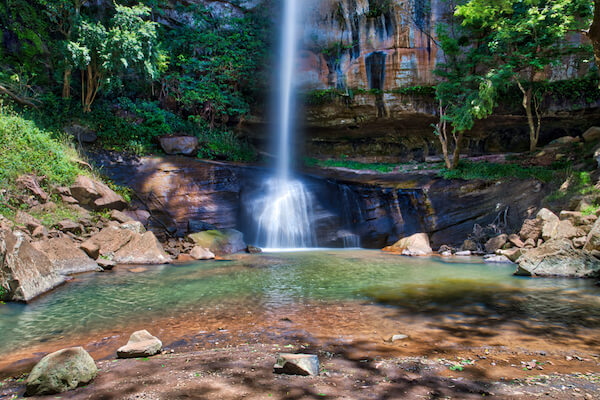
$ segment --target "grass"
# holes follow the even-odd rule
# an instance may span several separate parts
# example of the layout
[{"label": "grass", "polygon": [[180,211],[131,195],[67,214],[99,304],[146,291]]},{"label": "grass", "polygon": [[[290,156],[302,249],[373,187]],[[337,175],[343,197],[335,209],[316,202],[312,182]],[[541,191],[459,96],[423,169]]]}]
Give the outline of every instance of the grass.
[{"label": "grass", "polygon": [[354,170],[370,170],[385,173],[391,172],[400,164],[388,163],[363,163],[344,159],[338,160],[332,159],[324,160],[320,160],[312,158],[305,158],[305,165],[309,167],[329,167],[346,168]]},{"label": "grass", "polygon": [[526,179],[533,178],[537,179],[543,182],[550,182],[555,178],[556,174],[564,165],[557,164],[551,167],[542,167],[538,166],[526,167],[515,163],[505,164],[485,162],[481,162],[461,161],[457,168],[453,170],[443,169],[440,172],[440,176],[446,179],[455,179],[472,180],[476,179],[489,180],[498,180],[508,178]]}]

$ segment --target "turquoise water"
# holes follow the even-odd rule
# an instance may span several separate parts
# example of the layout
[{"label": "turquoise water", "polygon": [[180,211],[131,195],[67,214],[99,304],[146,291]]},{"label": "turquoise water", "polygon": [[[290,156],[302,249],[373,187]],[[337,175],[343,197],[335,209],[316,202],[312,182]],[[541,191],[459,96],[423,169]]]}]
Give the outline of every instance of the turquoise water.
[{"label": "turquoise water", "polygon": [[81,275],[74,280],[28,305],[12,303],[0,306],[0,354],[67,334],[82,335],[163,317],[184,318],[219,308],[241,313],[259,308],[276,314],[278,309],[306,303],[346,301],[374,302],[406,312],[432,316],[453,313],[498,319],[527,319],[542,323],[593,327],[600,326],[600,289],[593,282],[580,280],[519,278],[512,276],[514,266],[448,262],[437,259],[414,259],[365,250],[331,251],[267,254],[243,257],[229,261],[210,261],[181,266],[165,266],[147,267],[142,273],[120,268],[112,272]]}]

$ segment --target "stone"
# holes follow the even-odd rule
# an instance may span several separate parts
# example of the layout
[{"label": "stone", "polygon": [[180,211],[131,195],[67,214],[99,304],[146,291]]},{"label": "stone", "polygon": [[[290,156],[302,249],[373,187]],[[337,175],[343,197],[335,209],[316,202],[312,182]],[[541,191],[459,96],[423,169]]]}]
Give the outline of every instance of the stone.
[{"label": "stone", "polygon": [[496,253],[497,255],[506,257],[509,260],[514,263],[518,260],[524,252],[521,248],[510,248],[512,249],[502,250],[498,250]]},{"label": "stone", "polygon": [[454,254],[450,251],[445,251],[439,254],[443,257],[450,257]]},{"label": "stone", "polygon": [[191,156],[189,155],[194,155],[197,151],[199,143],[199,139],[197,137],[189,136],[169,136],[167,137],[161,137],[159,140],[162,148],[166,154],[172,155],[181,154]]},{"label": "stone", "polygon": [[7,296],[9,300],[27,302],[40,295],[60,285],[65,282],[65,277],[56,272],[46,254],[38,250],[29,243],[21,232],[11,232],[7,230],[0,230],[0,287],[7,289]]},{"label": "stone", "polygon": [[243,240],[243,234],[237,230],[231,229],[225,230],[211,230],[195,233],[188,236],[197,246],[208,249],[216,255],[221,255],[232,254],[244,251],[247,247]]},{"label": "stone", "polygon": [[496,250],[500,249],[507,243],[508,239],[508,235],[504,234],[501,234],[488,240],[485,245],[485,250],[488,254],[492,254],[496,252]]},{"label": "stone", "polygon": [[38,199],[43,202],[48,201],[49,197],[47,193],[43,190],[39,184],[38,179],[35,175],[22,175],[17,178],[16,181],[17,186],[30,192]]},{"label": "stone", "polygon": [[262,253],[262,249],[251,245],[248,245],[246,249],[246,252],[250,254],[257,254]]},{"label": "stone", "polygon": [[430,255],[433,251],[430,245],[429,238],[426,233],[418,233],[401,239],[393,245],[387,247],[383,249],[383,251],[397,253],[401,253],[402,255],[413,256],[425,256]]},{"label": "stone", "polygon": [[520,239],[519,235],[514,234],[510,234],[512,235],[509,235],[508,240],[515,246],[519,248],[525,247],[524,246],[524,242]]},{"label": "stone", "polygon": [[100,247],[96,244],[92,242],[88,241],[86,241],[80,244],[81,251],[82,249],[90,258],[94,259],[98,259],[100,255]]},{"label": "stone", "polygon": [[396,334],[387,339],[389,340],[387,341],[392,343],[398,341],[404,340],[409,338],[409,336],[404,334]]},{"label": "stone", "polygon": [[68,237],[60,237],[34,242],[31,244],[38,250],[46,254],[56,271],[63,275],[95,271],[101,271],[101,269],[95,261],[91,258]]},{"label": "stone", "polygon": [[468,239],[464,241],[461,247],[461,250],[464,251],[469,251],[473,252],[478,251],[478,246],[476,242],[470,239]]},{"label": "stone", "polygon": [[600,218],[593,225],[587,237],[587,240],[583,250],[590,252],[596,250],[596,251],[600,250]]},{"label": "stone", "polygon": [[319,362],[318,355],[280,353],[274,367],[274,373],[281,374],[309,376],[319,376]]},{"label": "stone", "polygon": [[70,188],[73,197],[79,201],[83,205],[90,207],[95,210],[115,209],[122,210],[127,207],[127,202],[119,195],[103,183],[99,181],[80,174],[76,179],[75,183]]},{"label": "stone", "polygon": [[162,342],[157,338],[153,336],[146,330],[142,330],[133,333],[125,346],[120,347],[117,351],[117,358],[128,358],[149,357],[160,353],[162,346]]},{"label": "stone", "polygon": [[570,220],[563,220],[558,222],[554,236],[552,236],[552,239],[572,239],[572,238],[585,235],[585,232],[581,229],[574,226]]},{"label": "stone", "polygon": [[538,219],[526,219],[523,223],[522,227],[519,233],[521,239],[526,242],[530,239],[536,242],[541,237],[542,233],[542,221]]},{"label": "stone", "polygon": [[556,236],[558,227],[560,220],[553,212],[543,207],[537,214],[536,219],[541,220],[541,226],[542,230],[541,235],[544,241],[550,240]]},{"label": "stone", "polygon": [[47,229],[43,226],[36,226],[31,233],[32,237],[36,239],[42,239],[47,237],[48,235],[49,234]]},{"label": "stone", "polygon": [[524,248],[528,249],[536,247],[537,244],[535,240],[530,238],[531,239],[527,239],[524,243]]},{"label": "stone", "polygon": [[132,218],[128,215],[121,211],[117,210],[111,210],[110,214],[110,218],[120,223],[124,223],[133,222],[135,218]]},{"label": "stone", "polygon": [[31,396],[48,395],[62,393],[75,389],[90,382],[97,376],[98,370],[93,358],[81,347],[73,347],[52,353],[44,357],[33,369],[27,378],[26,383],[26,395]]},{"label": "stone", "polygon": [[573,245],[574,247],[580,249],[584,248],[584,247],[587,242],[587,236],[584,236],[575,238],[572,239]]},{"label": "stone", "polygon": [[164,264],[170,262],[170,258],[164,251],[162,246],[158,241],[153,233],[149,231],[141,234],[128,229],[122,229],[116,226],[109,226],[104,228],[99,232],[91,237],[82,244],[86,246],[95,245],[100,248],[100,255],[109,258],[119,264]]},{"label": "stone", "polygon": [[122,229],[129,230],[136,233],[141,234],[145,233],[146,231],[145,227],[144,226],[140,221],[131,221],[120,224],[120,228]]},{"label": "stone", "polygon": [[561,211],[558,217],[562,220],[569,220],[574,226],[591,225],[598,219],[598,216],[591,214],[585,214],[580,211]]},{"label": "stone", "polygon": [[438,253],[442,254],[443,253],[449,252],[451,253],[453,252],[453,248],[451,246],[445,245],[443,245],[438,248]]},{"label": "stone", "polygon": [[30,232],[43,225],[40,221],[29,214],[21,210],[18,210],[15,216],[15,222],[19,225],[23,226]]},{"label": "stone", "polygon": [[465,251],[460,251],[455,253],[455,256],[464,257],[473,255],[471,254],[473,253],[469,250],[463,250]]},{"label": "stone", "polygon": [[127,216],[136,221],[142,222],[141,223],[145,226],[147,226],[149,222],[151,215],[147,210],[127,210],[123,212],[123,213]]},{"label": "stone", "polygon": [[600,262],[587,252],[575,249],[570,241],[566,239],[549,240],[537,248],[528,251],[517,260],[519,265],[515,274],[527,276],[554,276],[567,277],[590,278],[596,278],[600,277]]},{"label": "stone", "polygon": [[508,258],[504,255],[493,255],[488,257],[484,258],[484,262],[487,263],[495,263],[512,264],[513,262]]},{"label": "stone", "polygon": [[564,136],[559,138],[552,141],[549,145],[561,145],[575,143],[579,142],[581,140],[577,137],[568,136]]},{"label": "stone", "polygon": [[600,127],[592,127],[590,128],[584,132],[582,136],[584,141],[588,143],[593,142],[599,141],[600,139]]},{"label": "stone", "polygon": [[79,143],[94,143],[97,139],[97,134],[93,130],[88,127],[78,124],[73,124],[64,128],[64,131],[69,135],[76,141]]},{"label": "stone", "polygon": [[103,258],[99,258],[97,261],[98,265],[104,270],[111,270],[117,265],[114,261]]},{"label": "stone", "polygon": [[76,234],[81,234],[83,231],[83,226],[71,220],[67,219],[59,222],[58,221],[57,227],[60,231],[65,232],[70,232]]},{"label": "stone", "polygon": [[208,249],[203,248],[199,246],[196,246],[191,250],[190,255],[194,260],[208,260],[215,259],[215,254],[214,254]]}]

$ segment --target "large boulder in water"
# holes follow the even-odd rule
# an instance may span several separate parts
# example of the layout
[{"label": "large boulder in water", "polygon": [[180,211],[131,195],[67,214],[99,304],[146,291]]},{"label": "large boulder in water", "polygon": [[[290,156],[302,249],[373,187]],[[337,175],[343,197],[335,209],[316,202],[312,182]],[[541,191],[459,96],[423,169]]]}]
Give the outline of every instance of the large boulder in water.
[{"label": "large boulder in water", "polygon": [[26,382],[26,396],[47,395],[61,393],[71,390],[88,383],[96,377],[98,370],[93,358],[81,347],[75,347],[58,351],[45,356],[33,369],[29,375]]},{"label": "large boulder in water", "polygon": [[5,295],[9,300],[26,302],[48,291],[65,282],[65,277],[56,272],[50,260],[45,254],[34,247],[29,243],[21,232],[13,232],[0,228],[0,285],[7,294]]},{"label": "large boulder in water", "polygon": [[411,236],[401,239],[393,245],[385,248],[382,250],[384,251],[403,254],[403,255],[414,256],[425,256],[430,255],[433,251],[431,247],[428,235],[425,233],[418,233]]},{"label": "large boulder in water", "polygon": [[74,241],[67,237],[60,237],[31,243],[35,248],[46,254],[56,271],[62,274],[72,274],[93,271],[100,271],[102,270],[95,261],[88,256],[83,250],[76,245]]},{"label": "large boulder in water", "polygon": [[242,233],[233,229],[229,229],[225,230],[211,230],[195,233],[188,236],[197,246],[210,250],[213,253],[218,255],[231,254],[237,253],[245,250],[247,246],[244,242]]},{"label": "large boulder in water", "polygon": [[539,247],[528,251],[520,257],[517,261],[519,265],[515,274],[527,276],[553,276],[586,278],[596,278],[600,277],[600,261],[586,252],[574,248],[570,240],[564,239],[557,239],[546,242]]},{"label": "large boulder in water", "polygon": [[130,337],[128,343],[117,350],[117,356],[120,358],[126,358],[149,357],[158,354],[162,348],[162,342],[157,338],[153,336],[146,330],[142,330],[133,333]]}]

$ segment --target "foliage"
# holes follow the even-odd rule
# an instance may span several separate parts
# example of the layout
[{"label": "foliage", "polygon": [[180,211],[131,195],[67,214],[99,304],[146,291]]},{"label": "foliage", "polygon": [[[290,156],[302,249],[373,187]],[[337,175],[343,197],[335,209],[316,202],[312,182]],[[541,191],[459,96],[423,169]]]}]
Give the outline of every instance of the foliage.
[{"label": "foliage", "polygon": [[0,186],[5,189],[10,189],[18,176],[25,174],[34,174],[38,176],[45,176],[47,184],[69,185],[78,174],[82,173],[75,161],[78,157],[76,151],[64,143],[55,133],[39,129],[32,121],[26,120],[10,111],[3,110],[0,114]]},{"label": "foliage", "polygon": [[304,161],[306,166],[311,167],[328,167],[345,168],[355,170],[370,170],[385,173],[392,172],[396,168],[398,164],[388,163],[363,163],[344,159],[340,160],[329,159],[327,160],[320,160],[306,157]]},{"label": "foliage", "polygon": [[89,112],[100,88],[104,86],[111,87],[118,87],[122,84],[121,75],[131,69],[139,72],[152,80],[156,78],[158,74],[157,66],[160,53],[157,43],[157,24],[144,19],[150,15],[150,9],[142,5],[130,7],[115,5],[117,11],[106,28],[102,21],[84,19],[78,24],[76,37],[66,45],[72,66],[78,68],[82,71],[82,104],[84,112]]},{"label": "foliage", "polygon": [[557,171],[561,170],[565,166],[562,164],[556,164],[549,168],[536,166],[530,167],[525,167],[518,164],[504,164],[484,162],[461,161],[459,165],[454,169],[442,169],[439,175],[446,179],[459,179],[470,180],[474,179],[493,180],[498,180],[508,178],[514,178],[523,179],[534,178],[544,182],[549,182],[553,180]]},{"label": "foliage", "polygon": [[369,0],[368,5],[369,5],[368,10],[366,14],[367,18],[376,18],[390,11],[392,4],[392,0]]},{"label": "foliage", "polygon": [[345,99],[352,100],[355,95],[362,95],[366,94],[371,95],[375,95],[383,93],[390,93],[411,96],[433,97],[435,93],[435,86],[411,86],[407,87],[395,88],[388,91],[384,91],[377,89],[349,88],[344,90],[340,89],[326,89],[312,90],[304,93],[304,103],[308,105],[313,105],[315,106],[333,103],[337,99]]}]

